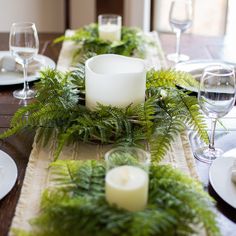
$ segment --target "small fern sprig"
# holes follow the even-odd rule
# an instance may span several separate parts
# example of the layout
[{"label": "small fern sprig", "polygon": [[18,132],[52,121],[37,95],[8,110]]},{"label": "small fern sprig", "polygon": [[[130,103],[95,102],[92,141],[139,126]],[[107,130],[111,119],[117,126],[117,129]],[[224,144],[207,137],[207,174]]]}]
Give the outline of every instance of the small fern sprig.
[{"label": "small fern sprig", "polygon": [[181,88],[185,88],[189,89],[193,88],[197,89],[199,86],[199,82],[194,79],[193,78],[191,74],[185,72],[179,71],[175,71],[174,69],[170,69],[164,70],[162,69],[157,71],[153,69],[152,69],[147,72],[147,78],[146,87],[152,97],[153,93],[151,93],[153,88],[168,87],[173,87],[180,86]]}]

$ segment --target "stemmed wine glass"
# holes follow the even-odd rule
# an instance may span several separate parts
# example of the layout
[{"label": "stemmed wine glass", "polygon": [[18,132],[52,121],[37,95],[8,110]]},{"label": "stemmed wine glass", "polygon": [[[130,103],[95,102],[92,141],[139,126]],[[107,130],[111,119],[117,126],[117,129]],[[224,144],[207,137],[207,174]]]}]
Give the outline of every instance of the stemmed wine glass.
[{"label": "stemmed wine glass", "polygon": [[235,95],[236,89],[234,68],[227,64],[217,64],[215,65],[211,65],[205,68],[200,81],[200,85],[198,93],[198,98],[199,104],[202,110],[211,120],[211,129],[210,140],[209,146],[201,147],[195,151],[194,156],[201,161],[207,163],[211,163],[215,159],[223,154],[223,150],[214,147],[214,140],[216,124],[217,120],[222,117],[226,115],[232,108],[235,102]]},{"label": "stemmed wine glass", "polygon": [[173,0],[171,3],[169,15],[169,22],[172,29],[176,34],[176,53],[169,54],[167,55],[167,59],[176,63],[183,61],[189,60],[189,56],[182,54],[180,54],[180,43],[181,33],[185,31],[191,26],[192,22],[192,1],[190,0]]},{"label": "stemmed wine glass", "polygon": [[29,99],[34,97],[35,95],[35,91],[29,88],[29,85],[27,79],[27,74],[28,64],[38,52],[39,46],[39,42],[36,28],[34,23],[24,22],[22,23],[13,23],[10,31],[9,46],[11,53],[15,58],[16,61],[21,64],[23,68],[24,82],[24,86],[22,90],[17,90],[13,92],[13,96],[19,99]]}]

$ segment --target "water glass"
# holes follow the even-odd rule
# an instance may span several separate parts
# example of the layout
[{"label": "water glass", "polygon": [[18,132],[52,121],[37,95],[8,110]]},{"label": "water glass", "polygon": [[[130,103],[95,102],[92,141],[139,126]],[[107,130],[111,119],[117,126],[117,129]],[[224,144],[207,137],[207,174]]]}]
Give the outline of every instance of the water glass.
[{"label": "water glass", "polygon": [[18,63],[22,65],[23,69],[24,81],[24,86],[22,90],[17,90],[13,92],[13,96],[19,99],[29,99],[34,97],[35,95],[35,91],[29,88],[29,85],[27,79],[27,71],[29,62],[31,61],[38,52],[39,48],[39,42],[36,27],[34,23],[26,22],[22,22],[24,23],[13,23],[11,27],[10,33],[9,44],[9,48],[12,55]]},{"label": "water glass", "polygon": [[189,60],[189,56],[182,54],[180,54],[180,43],[181,33],[187,30],[191,26],[192,22],[192,1],[190,0],[172,0],[171,5],[169,13],[169,22],[172,29],[176,34],[176,52],[171,54],[167,54],[167,59],[176,63],[183,61]]},{"label": "water glass", "polygon": [[227,64],[215,64],[217,65],[212,65],[205,68],[200,80],[200,84],[198,94],[198,98],[199,104],[202,110],[211,120],[211,133],[209,143],[209,145],[204,147],[198,148],[194,153],[195,157],[201,161],[208,163],[210,163],[216,158],[221,156],[223,152],[221,149],[215,148],[214,141],[216,124],[218,119],[225,116],[232,108],[235,102],[235,95],[236,89],[234,68]]}]

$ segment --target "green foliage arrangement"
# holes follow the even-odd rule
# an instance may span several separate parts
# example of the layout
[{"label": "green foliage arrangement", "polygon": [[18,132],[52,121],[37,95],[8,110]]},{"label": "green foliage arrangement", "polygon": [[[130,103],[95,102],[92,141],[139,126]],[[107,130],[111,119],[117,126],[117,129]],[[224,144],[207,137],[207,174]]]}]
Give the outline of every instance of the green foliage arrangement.
[{"label": "green foliage arrangement", "polygon": [[73,36],[62,36],[54,41],[56,43],[67,40],[72,41],[78,46],[74,53],[74,62],[77,62],[84,56],[91,53],[100,54],[108,54],[106,53],[118,54],[126,56],[134,56],[143,58],[145,54],[147,44],[151,44],[151,43],[138,28],[122,27],[121,34],[121,40],[112,42],[105,40],[99,39],[98,29],[98,25],[93,23],[77,30]]},{"label": "green foliage arrangement", "polygon": [[107,204],[104,192],[105,167],[104,162],[92,161],[59,161],[52,163],[52,170],[56,187],[46,190],[43,195],[41,203],[41,211],[38,217],[31,221],[34,229],[30,232],[15,230],[15,234],[19,236],[84,236],[155,236],[160,236],[164,235],[173,236],[186,236],[196,232],[203,227],[209,236],[216,236],[220,234],[215,219],[215,215],[212,211],[212,202],[209,196],[203,190],[199,183],[167,165],[152,165],[150,169],[149,195],[148,204],[145,210],[137,212],[129,212]]},{"label": "green foliage arrangement", "polygon": [[130,105],[125,108],[120,108],[100,105],[96,111],[90,111],[84,105],[85,90],[84,65],[80,64],[76,71],[65,73],[61,73],[55,70],[48,70],[41,73],[41,79],[36,85],[37,94],[35,102],[19,109],[15,114],[11,121],[11,128],[4,133],[0,135],[0,138],[5,138],[26,129],[38,130],[38,139],[43,140],[43,144],[47,144],[52,135],[57,134],[57,146],[54,158],[58,157],[64,145],[79,141],[107,144],[135,146],[141,145],[141,141],[145,140],[149,143],[153,161],[160,161],[164,156],[175,136],[186,128],[186,124],[195,129],[203,140],[208,141],[208,137],[196,98],[188,95],[188,92],[178,88],[177,85],[192,85],[196,82],[190,75],[182,72],[177,72],[171,69],[157,71],[151,70],[147,73],[146,96],[146,101],[142,104],[134,106]]}]

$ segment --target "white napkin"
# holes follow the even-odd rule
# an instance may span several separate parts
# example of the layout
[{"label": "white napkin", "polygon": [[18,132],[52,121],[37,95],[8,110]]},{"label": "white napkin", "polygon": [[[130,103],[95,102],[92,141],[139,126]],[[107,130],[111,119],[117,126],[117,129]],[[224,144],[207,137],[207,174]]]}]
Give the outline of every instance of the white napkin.
[{"label": "white napkin", "polygon": [[15,71],[16,67],[16,63],[14,59],[10,56],[3,56],[0,60],[0,68],[2,72],[8,72]]},{"label": "white napkin", "polygon": [[[23,70],[22,65],[21,65],[15,61],[13,57],[9,56],[3,56],[0,60],[0,71],[5,72],[13,72],[18,71],[22,72]],[[33,59],[28,65],[28,73],[35,73],[35,72],[40,70],[42,66],[42,63],[40,61]]]}]

